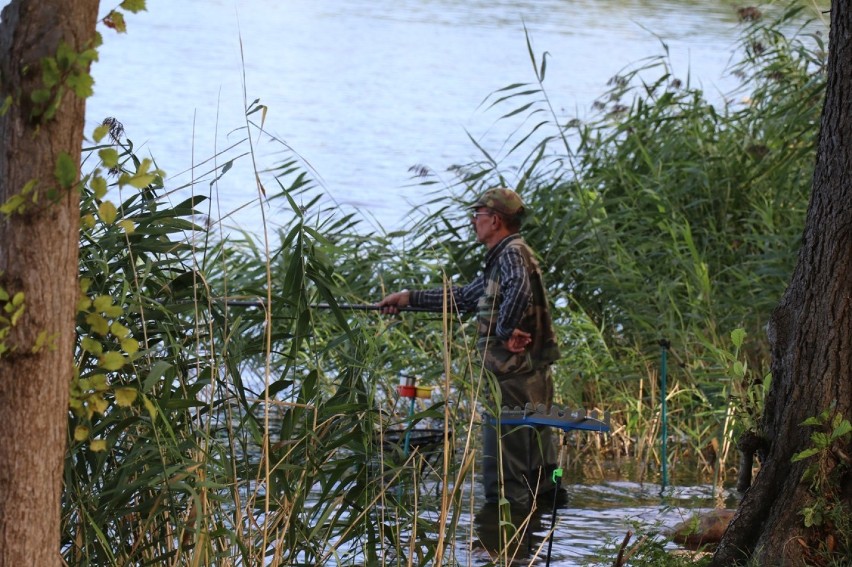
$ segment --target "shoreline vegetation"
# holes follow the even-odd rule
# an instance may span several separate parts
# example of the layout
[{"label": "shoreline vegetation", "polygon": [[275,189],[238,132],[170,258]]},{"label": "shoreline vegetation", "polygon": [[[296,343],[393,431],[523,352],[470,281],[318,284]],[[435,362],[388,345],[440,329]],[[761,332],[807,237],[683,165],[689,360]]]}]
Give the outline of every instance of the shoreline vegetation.
[{"label": "shoreline vegetation", "polygon": [[[374,303],[388,290],[441,285],[473,276],[482,258],[469,236],[464,206],[488,186],[513,185],[532,211],[523,235],[540,254],[564,355],[554,368],[558,405],[611,413],[612,434],[576,436],[565,475],[603,476],[605,468],[658,484],[664,459],[673,475],[692,475],[721,489],[733,487],[740,464],[737,440],[757,427],[770,375],[765,325],[792,272],[808,202],[825,81],[823,36],[788,32],[802,15],[792,7],[773,21],[745,15],[735,74],[742,83],[723,106],[712,106],[688,79],[669,75],[665,54],[615,76],[589,121],[563,120],[546,88],[546,56],[529,53],[535,80],[507,86],[485,100],[490,112],[519,126],[498,155],[482,147],[479,162],[451,166],[452,182],[423,166],[413,173],[429,200],[411,213],[409,231],[363,233],[359,215],[319,209],[312,176],[294,153],[268,169],[255,165],[260,199],[290,212],[292,220],[276,234],[220,239],[207,191],[231,166],[212,160],[212,177],[191,188],[194,195],[176,206],[163,198],[167,188],[153,160],[139,158],[116,120],[105,124],[106,139],[89,149],[84,167],[102,172],[83,187],[78,341],[63,494],[63,560],[70,565],[168,564],[181,565],[455,565],[460,551],[475,548],[475,535],[459,527],[459,516],[477,508],[470,481],[477,473],[480,411],[488,405],[488,382],[476,364],[469,319],[450,313],[406,313],[396,317],[346,311],[340,303]],[[661,534],[647,525],[649,535],[632,554],[632,565],[689,564],[694,558],[668,554]],[[431,451],[403,450],[391,440],[411,426],[444,431]],[[248,103],[242,139],[250,155],[263,136],[264,105]],[[433,389],[429,403],[407,407],[395,389],[406,375]],[[523,547],[518,524],[504,528],[504,548],[491,556],[494,565],[507,565]],[[599,564],[614,564],[624,533],[613,533],[609,546],[601,542]],[[661,340],[666,343],[668,389],[660,392]],[[222,298],[261,300],[266,307],[232,306]],[[669,452],[661,454],[659,439],[665,425]],[[664,394],[669,411],[663,424],[659,401]]]}]

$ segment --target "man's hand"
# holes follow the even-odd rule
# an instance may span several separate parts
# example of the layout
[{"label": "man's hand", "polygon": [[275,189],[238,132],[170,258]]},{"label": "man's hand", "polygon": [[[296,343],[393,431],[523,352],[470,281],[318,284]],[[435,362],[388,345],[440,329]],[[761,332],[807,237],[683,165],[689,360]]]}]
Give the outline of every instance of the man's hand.
[{"label": "man's hand", "polygon": [[391,294],[382,299],[377,305],[383,314],[395,314],[399,313],[400,309],[408,306],[410,299],[410,293],[407,289]]},{"label": "man's hand", "polygon": [[517,353],[523,352],[532,341],[531,334],[523,331],[519,329],[515,329],[510,337],[506,341],[506,347],[510,352]]}]

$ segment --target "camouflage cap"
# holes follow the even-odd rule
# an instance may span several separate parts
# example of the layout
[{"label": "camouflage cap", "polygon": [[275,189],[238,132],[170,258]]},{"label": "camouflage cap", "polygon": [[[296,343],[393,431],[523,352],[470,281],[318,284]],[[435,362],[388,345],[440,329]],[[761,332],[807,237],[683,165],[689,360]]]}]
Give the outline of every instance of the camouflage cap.
[{"label": "camouflage cap", "polygon": [[486,207],[504,215],[511,217],[523,215],[525,211],[525,206],[519,195],[511,189],[503,187],[488,189],[479,198],[470,208]]}]

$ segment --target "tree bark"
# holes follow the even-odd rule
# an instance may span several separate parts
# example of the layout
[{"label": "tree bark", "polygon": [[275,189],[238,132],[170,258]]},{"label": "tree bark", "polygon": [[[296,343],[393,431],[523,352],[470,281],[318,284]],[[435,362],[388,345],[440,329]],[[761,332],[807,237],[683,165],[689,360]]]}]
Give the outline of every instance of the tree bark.
[{"label": "tree bark", "polygon": [[[0,25],[0,106],[9,95],[13,104],[0,119],[0,205],[7,203],[34,179],[36,183],[23,213],[0,214],[0,286],[12,294],[24,292],[23,315],[4,342],[10,350],[0,358],[0,553],[0,566],[60,565],[60,504],[63,463],[66,445],[69,387],[72,376],[76,306],[78,294],[79,193],[76,186],[61,188],[55,174],[60,155],[69,156],[79,172],[86,102],[67,88],[53,119],[33,115],[32,91],[42,85],[42,58],[56,56],[61,41],[79,53],[91,45],[97,20],[98,0],[14,0],[3,9]],[[48,341],[38,349],[40,335]]]},{"label": "tree bark", "polygon": [[[852,99],[852,17],[848,0],[832,2],[826,98],[821,123],[813,188],[797,263],[788,288],[770,319],[769,329],[772,381],[765,405],[761,432],[766,443],[766,456],[751,488],[746,492],[737,512],[713,558],[713,565],[732,565],[750,556],[755,564],[777,566],[812,565],[818,548],[833,528],[825,525],[806,529],[800,511],[815,501],[809,482],[802,479],[808,461],[791,462],[793,455],[813,446],[810,436],[815,428],[801,425],[805,419],[816,416],[836,403],[836,413],[852,420],[852,236],[852,112],[848,112]],[[852,476],[841,460],[829,458],[825,472],[842,465],[847,469],[833,489],[839,496],[847,514],[852,510]],[[846,455],[852,454],[849,440],[842,449]]]}]

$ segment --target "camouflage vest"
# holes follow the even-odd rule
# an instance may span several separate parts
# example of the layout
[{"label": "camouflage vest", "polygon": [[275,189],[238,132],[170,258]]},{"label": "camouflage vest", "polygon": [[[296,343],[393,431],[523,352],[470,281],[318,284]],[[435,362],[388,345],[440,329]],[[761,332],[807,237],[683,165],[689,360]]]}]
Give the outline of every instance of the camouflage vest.
[{"label": "camouflage vest", "polygon": [[500,283],[500,272],[497,261],[493,261],[485,270],[485,290],[477,305],[477,324],[478,334],[477,347],[481,355],[485,368],[499,377],[523,374],[548,366],[560,357],[558,346],[552,324],[548,303],[542,280],[540,267],[531,250],[522,238],[515,238],[507,243],[506,249],[515,248],[520,252],[529,274],[532,295],[532,299],[518,326],[522,330],[531,334],[532,342],[523,353],[514,353],[506,349],[503,341],[494,336],[502,298]]}]

